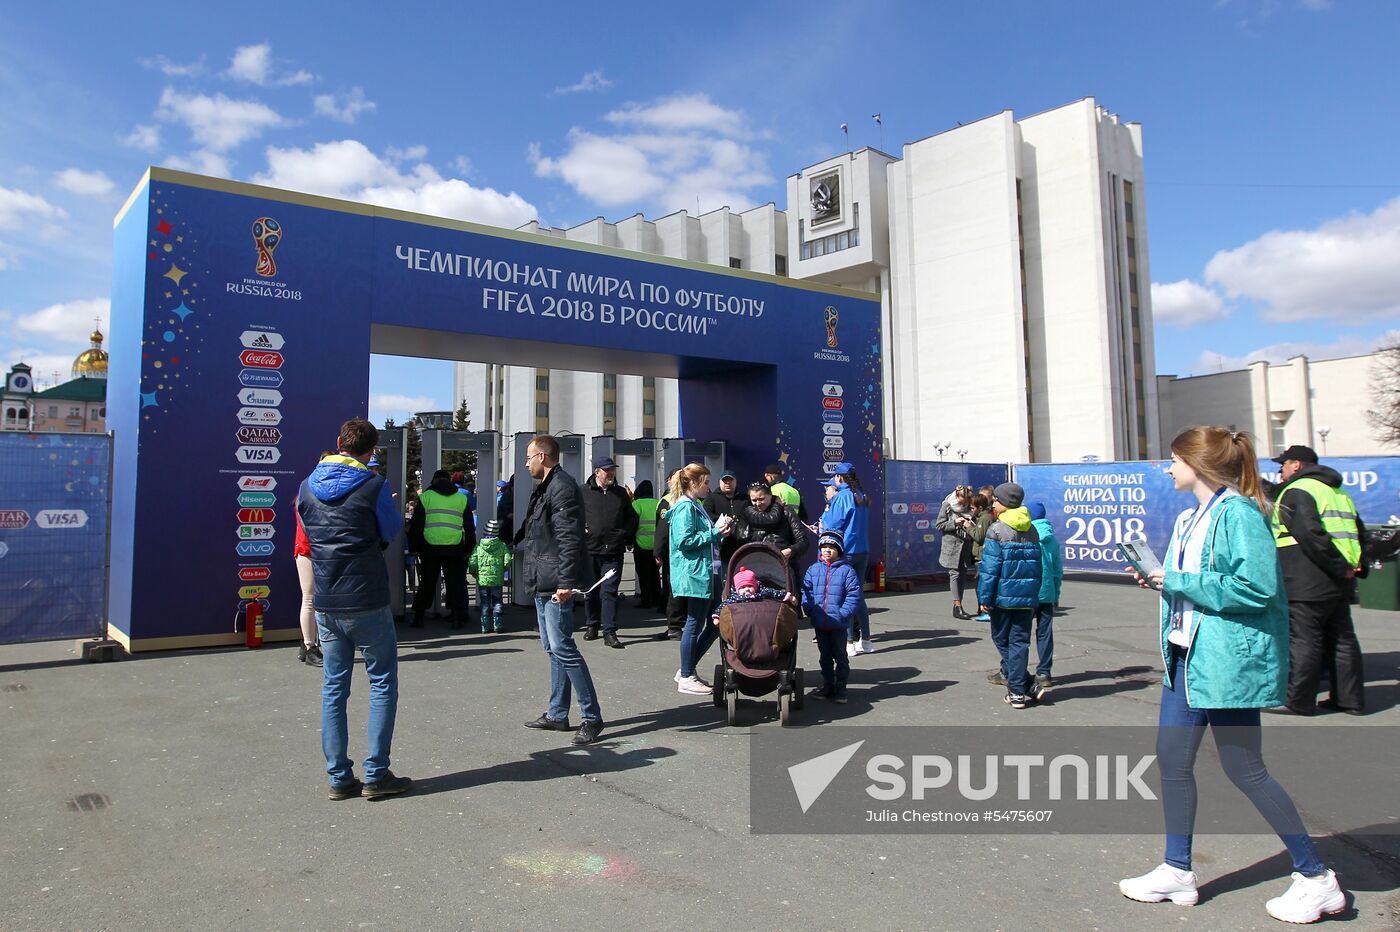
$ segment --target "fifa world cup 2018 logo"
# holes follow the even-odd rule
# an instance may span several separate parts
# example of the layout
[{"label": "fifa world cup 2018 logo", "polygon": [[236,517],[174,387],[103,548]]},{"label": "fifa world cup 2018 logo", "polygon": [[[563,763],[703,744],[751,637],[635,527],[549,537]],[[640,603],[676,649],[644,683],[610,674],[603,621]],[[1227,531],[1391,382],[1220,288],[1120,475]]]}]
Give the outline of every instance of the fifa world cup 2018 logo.
[{"label": "fifa world cup 2018 logo", "polygon": [[279,222],[269,217],[259,217],[252,223],[252,232],[257,254],[256,274],[265,277],[274,277],[278,270],[272,255],[282,238],[282,232]]},{"label": "fifa world cup 2018 logo", "polygon": [[826,343],[827,347],[834,348],[838,347],[838,342],[836,329],[839,321],[839,314],[836,308],[832,306],[827,306],[824,311],[824,320],[827,332]]}]

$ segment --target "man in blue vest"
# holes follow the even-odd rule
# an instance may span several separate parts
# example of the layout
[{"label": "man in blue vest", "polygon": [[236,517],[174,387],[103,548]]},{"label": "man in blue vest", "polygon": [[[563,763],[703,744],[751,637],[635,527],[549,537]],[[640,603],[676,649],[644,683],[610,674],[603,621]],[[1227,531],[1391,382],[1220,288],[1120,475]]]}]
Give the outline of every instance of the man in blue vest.
[{"label": "man in blue vest", "polygon": [[423,627],[423,613],[435,599],[439,572],[444,576],[450,618],[449,627],[458,630],[469,621],[465,582],[465,562],[476,545],[475,529],[467,498],[461,495],[445,470],[438,469],[433,475],[431,485],[421,493],[409,527],[408,536],[411,548],[420,561],[419,586],[413,601],[411,627]]},{"label": "man in blue vest", "polygon": [[[410,788],[411,780],[394,775],[388,767],[398,699],[397,649],[384,550],[403,529],[402,517],[387,484],[368,465],[378,441],[378,432],[368,420],[354,418],[341,425],[337,453],[323,457],[298,492],[296,507],[310,545],[314,577],[314,605],[324,664],[323,704],[321,730],[332,801],[361,796],[372,799],[401,794]],[[364,783],[356,779],[348,752],[346,709],[357,648],[363,654],[370,685],[367,755],[363,762]]]}]

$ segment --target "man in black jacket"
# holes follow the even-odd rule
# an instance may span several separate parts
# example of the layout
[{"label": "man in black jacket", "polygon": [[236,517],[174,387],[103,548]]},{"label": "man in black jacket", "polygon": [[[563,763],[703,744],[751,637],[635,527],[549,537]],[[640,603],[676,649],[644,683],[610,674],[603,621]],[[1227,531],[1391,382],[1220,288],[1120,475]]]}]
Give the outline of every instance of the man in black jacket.
[{"label": "man in black jacket", "polygon": [[[595,459],[593,472],[584,487],[587,550],[591,561],[591,579],[604,581],[586,597],[587,626],[584,640],[597,640],[600,626],[607,647],[620,649],[624,647],[617,636],[617,612],[620,599],[619,591],[624,553],[629,540],[635,535],[638,525],[638,517],[631,504],[631,498],[623,488],[616,483],[616,464],[612,458],[604,456]],[[613,576],[604,579],[610,571]]]},{"label": "man in black jacket", "polygon": [[[711,491],[702,504],[713,522],[723,515],[738,519],[743,508],[749,504],[748,492],[739,490],[736,478],[732,472],[726,471],[720,475],[719,488]],[[743,542],[735,535],[731,534],[721,541],[721,561],[727,571],[729,559]]]},{"label": "man in black jacket", "polygon": [[528,444],[526,463],[530,476],[538,481],[514,541],[523,566],[519,581],[534,597],[542,643],[552,665],[549,709],[525,727],[566,732],[572,691],[576,692],[583,722],[573,740],[574,745],[595,742],[604,726],[594,685],[586,662],[573,639],[574,590],[583,587],[590,571],[585,541],[584,501],[577,481],[559,467],[560,446],[554,437],[540,434]]},{"label": "man in black jacket", "polygon": [[1314,715],[1321,670],[1332,669],[1332,700],[1325,705],[1353,714],[1364,712],[1364,681],[1362,655],[1350,614],[1350,599],[1361,560],[1362,525],[1349,496],[1341,490],[1342,478],[1334,469],[1320,465],[1313,449],[1295,444],[1274,460],[1281,464],[1282,481],[1271,521],[1288,598],[1290,622],[1290,671],[1286,711],[1302,715]]}]

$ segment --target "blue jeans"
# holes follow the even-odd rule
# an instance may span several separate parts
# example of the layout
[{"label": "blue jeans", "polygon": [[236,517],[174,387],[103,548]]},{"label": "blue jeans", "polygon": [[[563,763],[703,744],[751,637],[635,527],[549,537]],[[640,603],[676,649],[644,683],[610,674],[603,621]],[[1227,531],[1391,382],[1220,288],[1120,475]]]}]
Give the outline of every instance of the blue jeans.
[{"label": "blue jeans", "polygon": [[[860,638],[869,639],[870,635],[870,626],[869,613],[863,593],[855,615],[852,619],[847,640],[854,641]],[[847,555],[848,562],[857,575],[858,580],[863,587],[866,577],[866,570],[869,557],[868,553]]]},{"label": "blue jeans", "polygon": [[1053,627],[1054,603],[1040,603],[1036,609],[1035,618],[1035,635],[1038,660],[1036,675],[1050,676],[1053,660]]},{"label": "blue jeans", "polygon": [[839,692],[844,693],[849,676],[850,663],[846,647],[846,633],[842,628],[828,630],[815,629],[820,658],[820,667],[825,690],[832,693]]},{"label": "blue jeans", "polygon": [[500,630],[503,623],[503,586],[484,586],[478,585],[478,598],[481,617],[482,630],[486,631],[490,627]]},{"label": "blue jeans", "polygon": [[1212,728],[1222,767],[1228,777],[1250,800],[1279,835],[1291,857],[1294,870],[1307,876],[1321,875],[1326,869],[1289,796],[1269,774],[1262,757],[1259,709],[1200,709],[1189,706],[1186,697],[1181,650],[1171,649],[1172,688],[1163,687],[1156,752],[1160,774],[1167,835],[1165,862],[1181,870],[1191,870],[1192,831],[1197,807],[1197,790],[1193,771],[1196,754],[1208,724]]},{"label": "blue jeans", "polygon": [[1001,659],[1000,668],[1007,681],[1008,693],[1014,695],[1027,695],[1030,683],[1030,676],[1028,672],[1028,660],[1033,611],[1029,609],[1010,609],[993,606],[990,611],[992,636]]},{"label": "blue jeans", "polygon": [[398,694],[396,632],[389,606],[374,610],[344,614],[317,612],[316,618],[323,659],[322,745],[327,761],[327,772],[332,786],[345,786],[354,782],[353,763],[347,756],[348,742],[346,707],[350,693],[355,653],[357,648],[363,653],[370,686],[367,728],[368,748],[363,764],[364,783],[378,783],[389,769],[391,744],[395,725]]},{"label": "blue jeans", "polygon": [[557,721],[567,721],[571,702],[571,692],[576,693],[582,718],[586,721],[602,722],[600,707],[588,667],[573,638],[573,601],[569,600],[566,605],[554,602],[549,594],[536,594],[535,599],[541,642],[549,657],[551,669],[551,687],[548,716]]},{"label": "blue jeans", "polygon": [[[711,623],[711,608],[714,603],[714,598],[683,597],[686,619],[680,642],[680,673],[683,678],[695,675],[697,666],[719,635],[718,627]],[[712,580],[711,593],[717,592],[719,588],[717,581]]]}]

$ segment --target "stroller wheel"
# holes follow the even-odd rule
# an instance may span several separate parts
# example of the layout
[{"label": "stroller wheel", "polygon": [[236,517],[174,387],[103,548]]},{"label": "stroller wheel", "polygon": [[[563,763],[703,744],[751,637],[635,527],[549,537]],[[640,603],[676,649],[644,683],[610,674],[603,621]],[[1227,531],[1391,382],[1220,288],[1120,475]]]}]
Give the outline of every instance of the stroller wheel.
[{"label": "stroller wheel", "polygon": [[802,709],[804,705],[805,694],[804,677],[804,669],[799,667],[794,669],[792,674],[793,702],[794,708],[798,709]]},{"label": "stroller wheel", "polygon": [[727,725],[733,726],[737,724],[738,698],[738,693],[734,690],[726,690]]},{"label": "stroller wheel", "polygon": [[717,664],[712,685],[712,701],[714,706],[718,707],[723,704],[726,692],[724,682],[724,671],[723,664]]},{"label": "stroller wheel", "polygon": [[780,692],[778,698],[780,725],[785,726],[791,724],[791,720],[794,701],[793,693],[789,692]]}]

